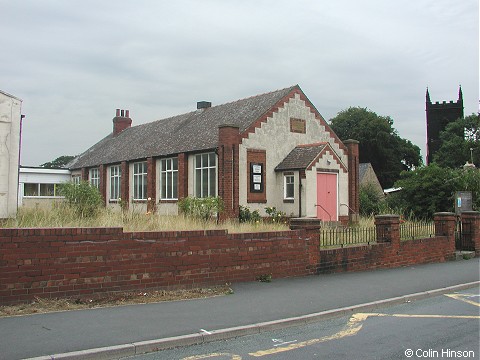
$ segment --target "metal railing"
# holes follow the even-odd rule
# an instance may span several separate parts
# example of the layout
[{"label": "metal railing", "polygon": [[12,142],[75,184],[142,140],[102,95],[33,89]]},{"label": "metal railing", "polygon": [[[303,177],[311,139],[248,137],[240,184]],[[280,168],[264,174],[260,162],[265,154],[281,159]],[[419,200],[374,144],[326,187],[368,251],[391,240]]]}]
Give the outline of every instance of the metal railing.
[{"label": "metal railing", "polygon": [[320,230],[320,247],[324,248],[329,247],[344,247],[346,246],[368,244],[376,243],[376,228],[374,227],[363,228],[357,227],[326,227],[321,229]]},{"label": "metal railing", "polygon": [[414,222],[416,223],[400,224],[400,240],[403,241],[435,237],[435,227],[433,222]]}]

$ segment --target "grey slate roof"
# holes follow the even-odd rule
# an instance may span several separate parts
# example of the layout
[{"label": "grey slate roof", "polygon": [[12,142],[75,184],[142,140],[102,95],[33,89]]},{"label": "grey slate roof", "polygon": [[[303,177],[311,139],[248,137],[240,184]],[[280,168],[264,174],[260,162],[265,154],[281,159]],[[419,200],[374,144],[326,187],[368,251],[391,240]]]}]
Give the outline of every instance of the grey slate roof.
[{"label": "grey slate roof", "polygon": [[371,167],[371,163],[360,163],[359,166],[359,181],[361,182],[369,167],[370,165]]},{"label": "grey slate roof", "polygon": [[224,124],[231,124],[239,126],[240,132],[244,131],[253,123],[269,110],[279,101],[294,89],[300,87],[296,85],[287,88],[243,99],[237,101],[200,110],[128,128],[123,131],[115,137],[111,134],[106,137],[72,161],[69,165],[69,169],[76,169],[139,159],[158,156],[165,156],[185,152],[189,152],[216,148],[218,144],[218,126]]},{"label": "grey slate roof", "polygon": [[275,171],[297,170],[302,169],[306,169],[317,157],[321,152],[327,145],[325,142],[321,144],[303,145],[295,147],[284,159],[280,164],[276,166]]}]

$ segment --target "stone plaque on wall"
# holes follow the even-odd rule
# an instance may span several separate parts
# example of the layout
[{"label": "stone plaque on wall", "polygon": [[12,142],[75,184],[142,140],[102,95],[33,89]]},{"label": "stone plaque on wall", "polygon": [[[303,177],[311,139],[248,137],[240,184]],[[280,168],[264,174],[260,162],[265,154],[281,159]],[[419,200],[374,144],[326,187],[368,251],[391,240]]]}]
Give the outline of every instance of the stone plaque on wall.
[{"label": "stone plaque on wall", "polygon": [[290,131],[293,132],[297,133],[301,133],[305,134],[306,132],[306,121],[302,119],[292,118],[290,118]]}]

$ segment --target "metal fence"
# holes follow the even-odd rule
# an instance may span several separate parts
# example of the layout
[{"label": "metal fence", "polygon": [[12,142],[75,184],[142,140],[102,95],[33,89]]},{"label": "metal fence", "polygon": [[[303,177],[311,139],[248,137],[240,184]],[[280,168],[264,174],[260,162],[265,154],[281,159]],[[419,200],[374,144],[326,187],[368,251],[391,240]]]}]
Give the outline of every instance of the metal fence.
[{"label": "metal fence", "polygon": [[417,239],[430,238],[435,236],[435,227],[433,222],[413,222],[415,223],[400,224],[400,240],[402,241],[413,240]]},{"label": "metal fence", "polygon": [[345,227],[327,228],[329,227],[320,229],[320,247],[343,247],[347,246],[356,245],[376,243],[376,228],[374,227],[363,228],[357,227]]},{"label": "metal fence", "polygon": [[[326,227],[320,229],[320,247],[324,248],[329,247],[341,247],[357,245],[373,244],[377,242],[377,238],[376,227]],[[435,227],[433,222],[411,222],[400,225],[400,240],[404,241],[435,237]]]}]

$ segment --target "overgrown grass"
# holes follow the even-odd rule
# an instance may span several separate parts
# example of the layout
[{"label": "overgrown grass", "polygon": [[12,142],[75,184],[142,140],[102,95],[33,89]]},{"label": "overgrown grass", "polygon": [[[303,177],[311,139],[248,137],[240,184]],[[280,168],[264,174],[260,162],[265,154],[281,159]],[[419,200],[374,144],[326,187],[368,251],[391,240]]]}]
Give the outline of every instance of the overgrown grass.
[{"label": "overgrown grass", "polygon": [[207,221],[181,215],[175,216],[171,216],[152,214],[148,214],[137,212],[122,212],[109,209],[101,209],[96,216],[90,217],[80,217],[75,210],[63,204],[61,204],[51,209],[44,209],[38,208],[34,209],[20,208],[16,217],[0,223],[0,227],[7,228],[28,228],[73,227],[123,227],[125,231],[129,232],[134,231],[178,231],[201,230],[227,229],[229,233],[280,231],[288,230],[288,224],[283,223],[257,222],[238,223],[237,221],[227,221],[218,223],[213,220]]}]

